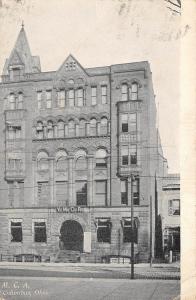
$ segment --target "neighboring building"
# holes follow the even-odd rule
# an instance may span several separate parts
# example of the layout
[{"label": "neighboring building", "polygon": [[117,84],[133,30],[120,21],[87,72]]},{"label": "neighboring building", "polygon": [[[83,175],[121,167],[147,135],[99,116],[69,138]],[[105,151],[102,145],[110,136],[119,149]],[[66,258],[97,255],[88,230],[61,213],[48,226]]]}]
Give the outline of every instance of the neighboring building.
[{"label": "neighboring building", "polygon": [[[31,55],[24,28],[22,28],[10,56],[6,61],[0,86],[0,148],[1,158],[0,181],[1,185],[0,202],[1,209],[0,214],[0,253],[9,255],[22,254],[35,254],[43,257],[49,255],[53,261],[64,250],[79,251],[85,261],[100,261],[103,256],[111,254],[116,255],[130,255],[130,242],[133,237],[135,244],[135,251],[140,261],[148,261],[150,253],[150,195],[152,199],[152,242],[154,246],[156,176],[162,177],[164,172],[160,165],[164,165],[165,160],[159,153],[156,124],[156,111],[150,66],[148,62],[138,62],[91,68],[83,68],[71,54],[57,71],[41,72],[39,57]],[[131,236],[131,226],[130,209],[132,184],[133,185],[134,219],[134,236]],[[135,176],[131,185],[131,173]]]},{"label": "neighboring building", "polygon": [[180,174],[168,174],[162,181],[162,192],[160,192],[159,215],[160,213],[162,221],[163,243],[163,247],[164,251],[172,250],[176,253],[180,253]]}]

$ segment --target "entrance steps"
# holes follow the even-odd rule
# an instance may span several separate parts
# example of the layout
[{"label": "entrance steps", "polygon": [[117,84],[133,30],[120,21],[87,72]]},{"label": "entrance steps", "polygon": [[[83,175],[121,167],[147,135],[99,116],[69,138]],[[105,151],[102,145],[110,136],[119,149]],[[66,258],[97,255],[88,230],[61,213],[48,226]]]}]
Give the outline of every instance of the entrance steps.
[{"label": "entrance steps", "polygon": [[55,262],[58,263],[75,263],[80,262],[80,257],[81,253],[79,251],[67,250],[59,250],[58,254],[56,255]]}]

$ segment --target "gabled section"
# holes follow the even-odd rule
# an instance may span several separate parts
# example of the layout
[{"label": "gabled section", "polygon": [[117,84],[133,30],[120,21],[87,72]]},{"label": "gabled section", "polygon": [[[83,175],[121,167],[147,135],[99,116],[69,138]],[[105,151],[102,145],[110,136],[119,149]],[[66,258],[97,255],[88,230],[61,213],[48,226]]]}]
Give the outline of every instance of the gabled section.
[{"label": "gabled section", "polygon": [[9,58],[6,61],[3,71],[3,75],[7,75],[11,74],[10,77],[14,77],[14,71],[17,71],[17,75],[18,77],[22,75],[24,73],[31,73],[40,72],[41,70],[39,59],[40,58],[32,56],[26,34],[24,28],[25,27],[22,27],[19,34],[13,49],[11,53]]},{"label": "gabled section", "polygon": [[17,51],[16,49],[12,54],[12,56],[10,56],[9,62],[9,66],[17,66],[15,65],[19,66],[24,65],[24,64],[21,58],[20,57],[20,56]]},{"label": "gabled section", "polygon": [[74,73],[81,73],[87,75],[86,71],[85,70],[75,58],[70,54],[66,59],[59,69],[58,68],[57,75],[59,77],[65,77],[73,74]]}]

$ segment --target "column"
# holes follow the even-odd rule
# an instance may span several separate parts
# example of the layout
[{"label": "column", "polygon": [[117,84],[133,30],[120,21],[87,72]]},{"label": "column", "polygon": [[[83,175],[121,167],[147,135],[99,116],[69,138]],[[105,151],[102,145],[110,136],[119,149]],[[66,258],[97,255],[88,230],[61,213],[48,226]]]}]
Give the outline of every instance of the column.
[{"label": "column", "polygon": [[131,177],[128,177],[127,182],[127,186],[128,192],[127,190],[128,194],[128,205],[131,206],[131,196],[132,192],[131,187],[131,179],[132,181]]},{"label": "column", "polygon": [[110,199],[110,185],[112,182],[112,180],[110,180],[110,167],[111,169],[110,162],[110,156],[107,156],[106,160],[107,164],[107,206],[111,206],[112,202],[112,199]]},{"label": "column", "polygon": [[44,131],[43,132],[44,138],[47,138],[47,127],[48,126],[44,125]]},{"label": "column", "polygon": [[50,196],[51,202],[50,200],[49,206],[53,206],[54,204],[54,158],[52,157],[50,157],[49,160],[50,177],[49,181],[50,187],[49,186],[50,190]]},{"label": "column", "polygon": [[55,123],[54,128],[54,138],[57,138],[58,136],[57,129],[57,125]]},{"label": "column", "polygon": [[38,206],[38,189],[37,174],[37,162],[36,158],[33,158],[32,164],[33,178],[33,187],[34,185],[33,193],[34,193],[33,197],[34,201],[33,206]]},{"label": "column", "polygon": [[87,156],[88,162],[88,170],[87,187],[87,205],[91,206],[89,207],[93,206],[94,203],[93,199],[94,201],[93,192],[94,181],[93,174],[93,160],[94,156],[93,155],[89,155]]},{"label": "column", "polygon": [[69,206],[74,206],[76,202],[75,195],[75,180],[73,162],[74,164],[74,158],[73,156],[69,156],[68,159],[69,166],[68,169],[68,185],[69,201]]}]

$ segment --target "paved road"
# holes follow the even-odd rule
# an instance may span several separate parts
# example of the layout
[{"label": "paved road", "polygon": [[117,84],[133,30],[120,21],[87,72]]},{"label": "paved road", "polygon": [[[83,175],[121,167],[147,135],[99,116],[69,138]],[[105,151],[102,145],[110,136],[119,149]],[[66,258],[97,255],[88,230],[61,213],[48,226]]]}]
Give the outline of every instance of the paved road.
[{"label": "paved road", "polygon": [[0,300],[36,300],[38,299],[47,300],[112,300],[173,300],[180,294],[180,285],[179,281],[172,280],[132,280],[105,279],[63,278],[32,278],[10,277],[4,278],[0,277]]}]

